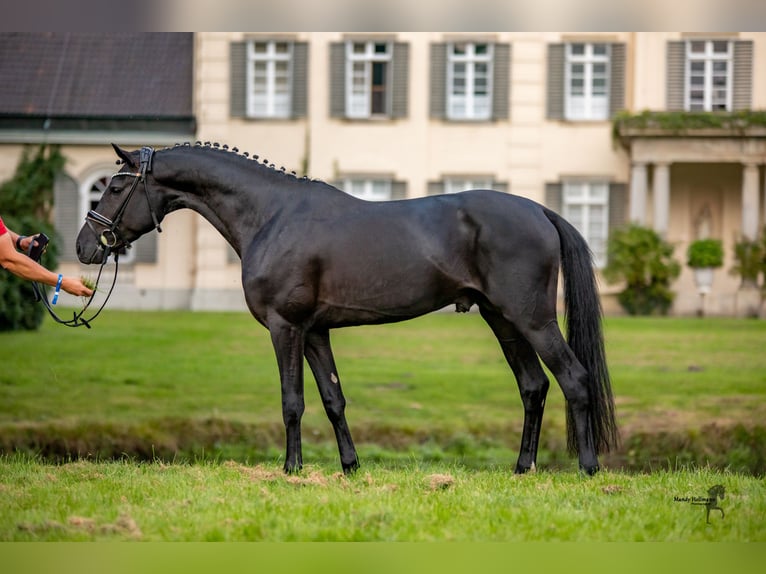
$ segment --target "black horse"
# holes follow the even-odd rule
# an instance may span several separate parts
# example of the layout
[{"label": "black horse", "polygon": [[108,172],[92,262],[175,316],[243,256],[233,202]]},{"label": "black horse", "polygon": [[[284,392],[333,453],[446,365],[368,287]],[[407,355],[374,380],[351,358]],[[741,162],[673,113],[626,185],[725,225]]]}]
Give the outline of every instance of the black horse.
[{"label": "black horse", "polygon": [[[535,466],[542,418],[549,384],[538,356],[555,376],[567,400],[568,448],[579,455],[580,469],[592,475],[599,467],[597,455],[616,445],[617,431],[601,326],[601,309],[589,250],[582,236],[559,215],[528,199],[485,189],[402,201],[374,202],[361,201],[323,182],[298,177],[236,150],[197,142],[156,151],[149,148],[129,152],[113,146],[124,166],[113,176],[96,209],[90,213],[77,238],[77,254],[83,264],[101,263],[109,254],[155,228],[166,214],[185,207],[198,212],[215,226],[241,258],[243,287],[250,312],[270,332],[279,368],[286,439],[285,472],[298,471],[302,465],[300,422],[304,410],[303,357],[308,361],[337,440],[343,470],[348,473],[359,467],[358,458],[345,417],[345,400],[330,344],[331,328],[402,321],[454,304],[462,312],[475,304],[494,333],[517,380],[525,412],[520,452],[515,470],[520,474]],[[559,267],[563,271],[568,343],[558,327],[556,308]]]}]

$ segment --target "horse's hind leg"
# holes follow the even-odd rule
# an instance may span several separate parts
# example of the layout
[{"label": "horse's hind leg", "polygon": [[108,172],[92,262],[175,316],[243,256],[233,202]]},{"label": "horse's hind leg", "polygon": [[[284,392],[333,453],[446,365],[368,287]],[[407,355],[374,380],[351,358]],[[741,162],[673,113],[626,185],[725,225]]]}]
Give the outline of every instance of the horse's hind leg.
[{"label": "horse's hind leg", "polygon": [[343,472],[348,474],[356,470],[359,466],[357,455],[345,417],[345,401],[331,348],[329,335],[328,331],[312,332],[307,333],[305,355],[316,380],[326,413],[334,429],[339,450]]},{"label": "horse's hind leg", "polygon": [[500,315],[481,308],[482,316],[492,329],[499,342],[505,357],[516,378],[524,408],[524,422],[520,449],[515,472],[521,474],[535,467],[544,409],[549,383],[536,354],[529,343],[512,325]]},{"label": "horse's hind leg", "polygon": [[599,467],[589,416],[590,397],[587,386],[588,373],[576,357],[564,338],[554,317],[541,327],[536,328],[528,325],[517,325],[539,356],[553,374],[560,386],[565,397],[573,420],[575,437],[579,459],[580,468],[590,475],[598,471]]}]

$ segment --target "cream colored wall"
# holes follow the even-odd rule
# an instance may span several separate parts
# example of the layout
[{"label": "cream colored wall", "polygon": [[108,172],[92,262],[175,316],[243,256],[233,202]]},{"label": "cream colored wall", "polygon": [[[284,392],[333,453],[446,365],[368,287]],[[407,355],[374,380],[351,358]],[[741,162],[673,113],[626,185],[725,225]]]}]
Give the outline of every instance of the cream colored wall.
[{"label": "cream colored wall", "polygon": [[[508,183],[510,191],[542,202],[545,183],[577,175],[602,176],[617,182],[629,183],[629,160],[624,150],[612,143],[610,122],[558,122],[545,119],[547,44],[571,40],[626,42],[626,101],[633,111],[665,109],[666,41],[686,37],[680,33],[561,34],[557,33],[496,33],[491,39],[511,44],[510,120],[494,124],[448,123],[429,118],[430,68],[430,43],[452,40],[456,34],[426,33],[398,33],[395,40],[409,43],[408,117],[393,121],[348,121],[329,118],[329,45],[347,37],[339,33],[291,33],[295,40],[309,42],[309,89],[308,118],[295,121],[255,121],[229,117],[229,43],[248,37],[241,33],[195,33],[194,108],[198,123],[197,139],[230,145],[268,159],[275,165],[298,171],[307,163],[309,177],[334,181],[341,173],[378,172],[407,182],[410,198],[425,195],[428,183],[450,174],[480,173]],[[239,263],[230,261],[228,245],[211,225],[190,210],[168,215],[158,245],[158,265],[136,265],[126,277],[133,282],[133,296],[165,290],[189,293],[191,308],[243,308]],[[690,211],[706,191],[702,191],[713,180],[722,191],[720,231],[726,243],[728,269],[732,241],[741,219],[741,179],[713,166],[700,171],[679,166],[671,171],[672,195],[670,240],[677,243],[677,254],[681,260],[690,236]],[[114,155],[109,145],[97,146],[65,146],[63,150],[68,159],[67,170],[78,181],[97,167],[114,166]],[[690,273],[686,269],[679,281],[679,310],[686,313],[697,302]],[[5,178],[14,171],[22,146],[0,146],[0,177]],[[737,281],[719,270],[714,288],[725,311],[728,293],[736,291]],[[753,108],[766,109],[766,74],[754,73]],[[739,38],[755,39],[755,67],[766,60],[766,38],[763,33],[740,33]],[[67,272],[79,272],[79,265],[61,266]]]}]

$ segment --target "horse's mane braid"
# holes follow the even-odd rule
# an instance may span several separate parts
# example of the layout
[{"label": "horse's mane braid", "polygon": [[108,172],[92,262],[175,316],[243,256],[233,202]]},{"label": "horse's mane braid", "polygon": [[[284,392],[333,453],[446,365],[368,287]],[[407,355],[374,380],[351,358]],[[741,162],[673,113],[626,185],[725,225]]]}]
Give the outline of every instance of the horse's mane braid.
[{"label": "horse's mane braid", "polygon": [[[177,143],[172,148],[185,147],[206,148],[235,155],[255,162],[264,166],[278,173],[298,179],[315,181],[304,175],[299,178],[295,170],[287,170],[283,165],[277,169],[274,163],[270,163],[267,159],[259,160],[258,154],[250,154],[247,152],[240,152],[239,148],[235,147],[230,148],[228,145],[215,142],[196,140],[193,145],[191,142]],[[167,147],[163,149],[171,149]]]}]

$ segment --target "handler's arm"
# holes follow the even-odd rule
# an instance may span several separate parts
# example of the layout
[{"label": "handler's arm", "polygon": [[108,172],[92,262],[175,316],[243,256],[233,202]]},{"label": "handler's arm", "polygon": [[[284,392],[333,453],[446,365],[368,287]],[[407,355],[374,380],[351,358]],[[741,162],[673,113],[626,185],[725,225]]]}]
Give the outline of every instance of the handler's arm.
[{"label": "handler's arm", "polygon": [[[58,283],[58,275],[50,271],[15,249],[13,233],[9,232],[0,235],[0,265],[7,270],[24,279],[53,286]],[[70,294],[78,296],[89,296],[93,293],[77,279],[66,277],[62,279],[61,287]]]}]

